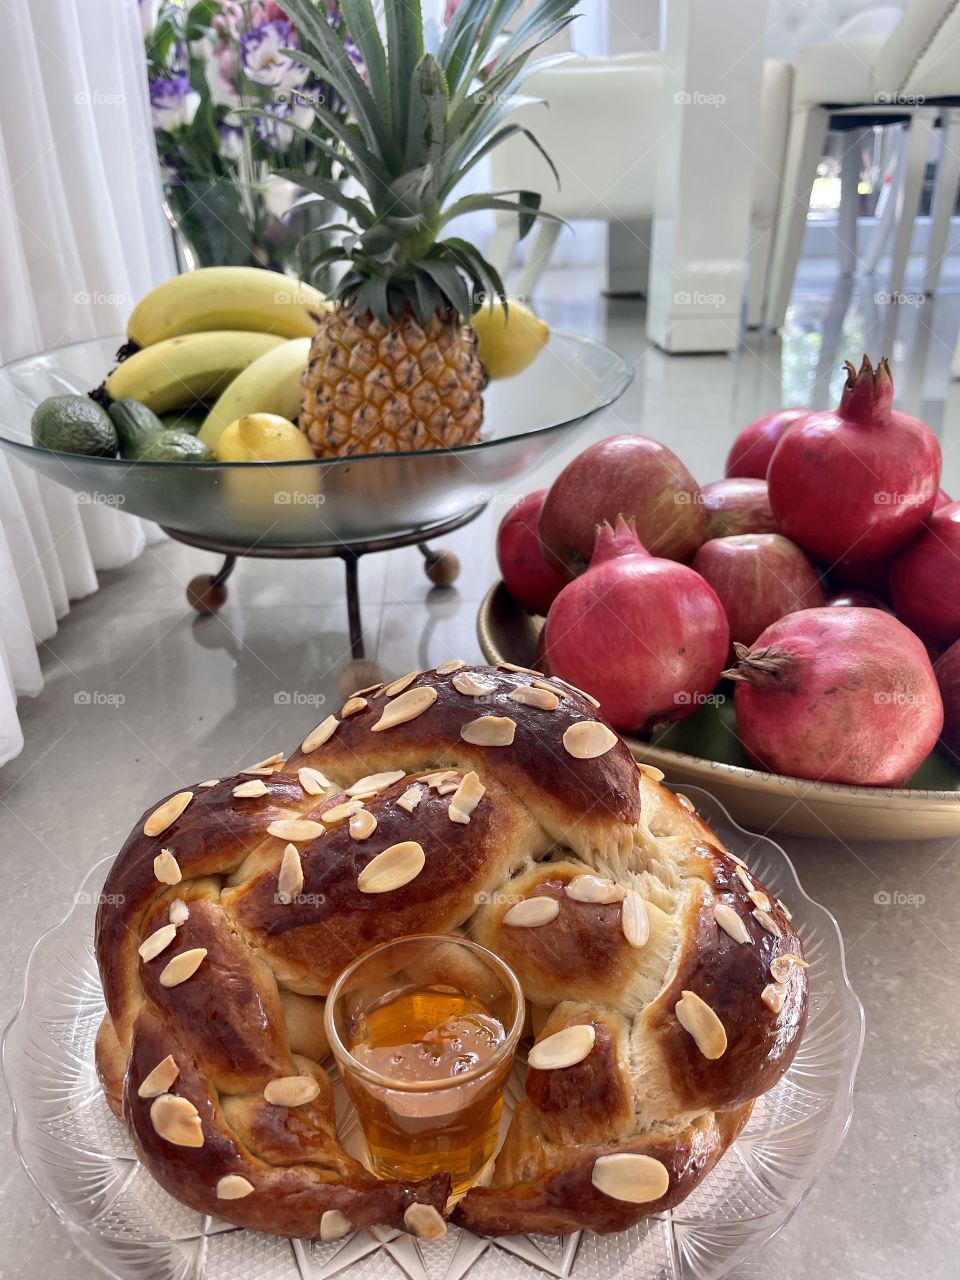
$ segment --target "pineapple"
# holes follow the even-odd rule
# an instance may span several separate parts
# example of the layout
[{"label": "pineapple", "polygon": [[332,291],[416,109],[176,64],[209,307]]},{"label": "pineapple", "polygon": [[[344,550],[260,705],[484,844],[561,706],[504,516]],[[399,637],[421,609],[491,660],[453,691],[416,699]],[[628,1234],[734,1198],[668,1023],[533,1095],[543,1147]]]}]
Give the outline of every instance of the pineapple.
[{"label": "pineapple", "polygon": [[[385,41],[379,36],[371,0],[339,0],[344,31],[331,30],[323,0],[286,0],[284,7],[300,32],[297,55],[349,106],[349,123],[318,105],[316,144],[336,155],[350,188],[312,175],[283,170],[281,175],[341,209],[348,220],[323,229],[338,239],[310,262],[309,267],[347,263],[332,310],[320,318],[303,381],[300,423],[318,457],[455,447],[476,442],[482,425],[485,373],[469,318],[477,295],[487,296],[491,306],[504,294],[496,269],[464,238],[444,234],[448,223],[460,214],[487,209],[516,212],[524,236],[543,213],[539,193],[517,190],[449,198],[462,177],[498,144],[520,132],[541,148],[527,128],[505,121],[516,101],[511,97],[529,73],[532,53],[572,21],[573,0],[464,0],[434,50],[426,50],[420,0],[383,0]],[[360,75],[341,37],[345,34],[362,56],[366,78]],[[319,139],[332,135],[339,140],[335,151]]]}]

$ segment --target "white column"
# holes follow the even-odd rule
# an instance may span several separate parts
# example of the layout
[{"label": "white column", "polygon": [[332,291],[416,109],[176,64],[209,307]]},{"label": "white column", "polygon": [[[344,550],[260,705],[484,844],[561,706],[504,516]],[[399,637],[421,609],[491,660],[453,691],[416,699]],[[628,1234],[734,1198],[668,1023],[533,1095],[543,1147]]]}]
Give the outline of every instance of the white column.
[{"label": "white column", "polygon": [[647,317],[647,337],[668,352],[728,352],[738,347],[753,184],[760,135],[761,75],[768,0],[671,0],[666,10],[666,65],[658,121],[657,179]]}]

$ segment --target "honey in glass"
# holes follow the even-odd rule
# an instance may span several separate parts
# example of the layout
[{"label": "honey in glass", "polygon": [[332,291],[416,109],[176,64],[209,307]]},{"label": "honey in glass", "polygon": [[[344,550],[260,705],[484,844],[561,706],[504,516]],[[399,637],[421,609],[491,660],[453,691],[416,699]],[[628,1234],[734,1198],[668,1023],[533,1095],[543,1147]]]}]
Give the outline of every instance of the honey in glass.
[{"label": "honey in glass", "polygon": [[417,1180],[443,1169],[451,1173],[455,1195],[470,1186],[496,1150],[504,1090],[523,1020],[523,1000],[513,974],[497,957],[465,939],[432,936],[402,939],[374,950],[341,975],[327,1002],[327,1031],[349,1095],[356,1106],[367,1146],[369,1166],[378,1176]]}]

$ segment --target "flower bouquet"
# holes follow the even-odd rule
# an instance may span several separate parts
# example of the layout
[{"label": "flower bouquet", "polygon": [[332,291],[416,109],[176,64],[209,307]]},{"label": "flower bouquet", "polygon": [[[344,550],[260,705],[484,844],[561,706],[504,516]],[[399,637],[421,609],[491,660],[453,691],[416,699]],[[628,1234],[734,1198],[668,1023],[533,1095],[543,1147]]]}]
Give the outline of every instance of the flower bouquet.
[{"label": "flower bouquet", "polygon": [[[146,48],[154,133],[163,176],[167,213],[188,266],[252,265],[299,274],[322,289],[329,283],[301,257],[304,237],[330,221],[331,207],[315,200],[299,203],[304,189],[276,174],[285,169],[327,180],[339,178],[334,139],[316,128],[316,107],[321,104],[343,119],[347,112],[335,93],[294,55],[299,43],[296,29],[278,4],[265,0],[140,0]],[[331,26],[357,63],[359,58],[343,31],[338,6],[331,0],[317,0]],[[306,243],[313,255],[323,247],[315,235]]]}]

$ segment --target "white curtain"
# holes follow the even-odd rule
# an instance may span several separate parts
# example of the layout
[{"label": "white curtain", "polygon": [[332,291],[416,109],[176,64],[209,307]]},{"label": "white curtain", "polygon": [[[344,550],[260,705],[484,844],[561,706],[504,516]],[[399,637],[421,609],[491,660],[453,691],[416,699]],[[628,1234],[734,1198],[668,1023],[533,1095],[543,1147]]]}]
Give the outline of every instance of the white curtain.
[{"label": "white curtain", "polygon": [[[0,82],[0,357],[3,362],[70,342],[121,333],[136,298],[175,269],[169,233],[164,220],[151,131],[137,0],[4,0],[4,70]],[[156,528],[106,506],[77,504],[75,495],[0,453],[0,765],[18,753],[24,745],[16,712],[17,695],[38,695],[43,683],[36,649],[52,636],[71,602],[97,590],[97,570],[117,567],[140,555],[146,543],[161,536]]]}]

